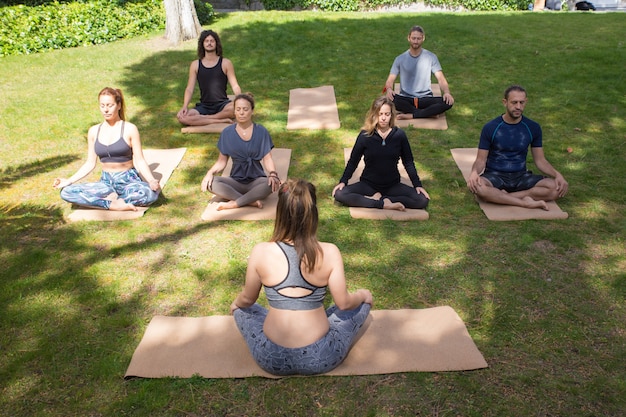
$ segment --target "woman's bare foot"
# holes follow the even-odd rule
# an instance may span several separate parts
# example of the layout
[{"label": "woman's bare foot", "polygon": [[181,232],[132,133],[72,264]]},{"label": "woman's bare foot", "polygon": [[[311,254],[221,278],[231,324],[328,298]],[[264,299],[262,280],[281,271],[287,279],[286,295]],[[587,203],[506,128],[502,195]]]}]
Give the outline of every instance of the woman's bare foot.
[{"label": "woman's bare foot", "polygon": [[524,203],[524,207],[529,208],[540,208],[544,210],[549,211],[547,204],[544,200],[534,200],[531,196],[527,196],[522,198],[522,200]]},{"label": "woman's bare foot", "polygon": [[387,198],[383,200],[383,209],[388,209],[392,210],[405,211],[406,209],[404,205],[402,203],[398,202],[391,202],[391,200],[387,199]]},{"label": "woman's bare foot", "polygon": [[248,205],[254,207],[261,209],[263,208],[263,205],[261,201],[259,200],[256,201]]},{"label": "woman's bare foot", "polygon": [[238,204],[233,200],[227,202],[219,204],[217,208],[217,211],[232,209],[239,208]]},{"label": "woman's bare foot", "polygon": [[114,211],[137,211],[138,209],[133,204],[127,203],[122,199],[114,199],[116,200],[112,200],[110,206],[109,205],[109,210]]},{"label": "woman's bare foot", "polygon": [[411,114],[404,113],[400,113],[396,115],[396,120],[408,120],[413,119],[413,115]]},{"label": "woman's bare foot", "polygon": [[379,192],[377,192],[371,196],[364,196],[367,198],[374,200],[380,200],[382,196],[383,195]]}]

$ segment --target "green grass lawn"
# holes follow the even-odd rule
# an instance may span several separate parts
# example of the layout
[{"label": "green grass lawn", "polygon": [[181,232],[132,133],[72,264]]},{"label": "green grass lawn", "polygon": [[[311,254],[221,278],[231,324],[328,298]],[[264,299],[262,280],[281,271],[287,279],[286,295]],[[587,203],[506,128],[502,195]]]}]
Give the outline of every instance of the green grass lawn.
[{"label": "green grass lawn", "polygon": [[[490,367],[472,372],[413,373],[357,377],[219,380],[195,379],[123,380],[124,373],[149,321],[155,314],[197,316],[224,314],[242,285],[247,256],[253,245],[270,237],[272,222],[203,222],[200,218],[209,196],[200,192],[200,180],[217,156],[217,135],[183,135],[174,116],[181,106],[190,61],[195,58],[195,40],[170,48],[159,35],[98,46],[0,59],[0,390],[0,414],[10,416],[261,416],[621,416],[626,408],[626,256],[625,251],[626,149],[626,16],[622,13],[386,13],[249,12],[220,15],[211,27],[219,32],[243,90],[253,92],[258,101],[256,119],[270,130],[276,146],[292,148],[291,177],[305,177],[319,186],[320,239],[335,242],[343,252],[349,288],[371,288],[377,309],[417,308],[450,305],[459,313]],[[370,102],[380,93],[394,57],[407,48],[406,32],[414,23],[424,26],[427,36],[425,47],[438,54],[457,103],[448,114],[448,131],[407,130],[424,184],[432,198],[427,222],[380,222],[351,219],[347,209],[333,204],[330,193],[343,171],[342,147],[352,146]],[[110,223],[66,223],[70,208],[52,187],[54,177],[72,175],[85,159],[87,127],[100,121],[96,93],[105,86],[121,87],[127,98],[129,119],[139,126],[145,148],[187,147],[187,153],[155,206],[140,220]],[[511,83],[523,84],[530,94],[525,114],[543,125],[545,155],[570,183],[570,194],[558,203],[571,216],[565,221],[490,222],[479,209],[450,155],[449,148],[476,146],[482,125],[502,112],[501,93]],[[289,89],[331,84],[335,88],[342,127],[334,131],[286,131]]]}]

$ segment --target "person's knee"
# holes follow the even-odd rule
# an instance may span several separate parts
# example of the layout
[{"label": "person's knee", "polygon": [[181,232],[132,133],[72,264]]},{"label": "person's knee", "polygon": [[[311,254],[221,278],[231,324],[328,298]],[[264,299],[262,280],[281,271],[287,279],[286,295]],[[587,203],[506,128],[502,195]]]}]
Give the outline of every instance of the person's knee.
[{"label": "person's knee", "polygon": [[541,198],[550,201],[555,200],[559,198],[559,193],[557,189],[557,185],[555,180],[551,178],[544,178],[535,184],[534,188],[537,192]]},{"label": "person's knee", "polygon": [[226,117],[230,118],[234,118],[235,117],[234,108],[234,104],[231,100],[222,110],[221,113]]},{"label": "person's knee", "polygon": [[420,209],[426,209],[430,201],[427,197],[422,194],[420,194],[418,198],[418,208]]},{"label": "person's knee", "polygon": [[67,189],[70,187],[66,187],[62,189],[61,188],[60,195],[61,199],[66,200],[64,201],[69,201],[71,194],[69,190]]},{"label": "person's knee", "polygon": [[160,192],[150,190],[147,201],[146,200],[147,205],[151,205],[157,201],[160,194]]},{"label": "person's knee", "polygon": [[334,197],[336,201],[340,203],[345,204],[345,202],[346,188],[344,187],[343,189],[339,190],[336,191]]},{"label": "person's knee", "polygon": [[557,200],[559,197],[559,193],[556,186],[555,182],[545,189],[547,189],[547,190],[545,199],[549,201]]}]

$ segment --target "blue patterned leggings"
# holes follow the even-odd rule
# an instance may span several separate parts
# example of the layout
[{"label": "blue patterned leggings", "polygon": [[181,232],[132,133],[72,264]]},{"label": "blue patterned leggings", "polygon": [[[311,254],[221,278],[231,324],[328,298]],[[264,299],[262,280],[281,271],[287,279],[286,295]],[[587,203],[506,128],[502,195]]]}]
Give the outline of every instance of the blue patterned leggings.
[{"label": "blue patterned leggings", "polygon": [[237,325],[258,365],[267,372],[276,375],[311,375],[325,373],[337,367],[346,357],[360,329],[365,322],[369,314],[371,306],[364,303],[352,310],[341,310],[334,305],[326,310],[330,326],[328,333],[321,339],[307,346],[296,348],[287,348],[276,344],[267,338],[263,331],[263,326],[268,310],[256,303],[250,307],[236,309],[233,313]]},{"label": "blue patterned leggings", "polygon": [[82,206],[105,209],[109,209],[111,202],[106,197],[113,193],[117,193],[118,197],[128,203],[138,206],[148,206],[157,200],[159,193],[152,190],[147,183],[142,180],[135,168],[131,168],[130,170],[111,173],[103,171],[99,182],[93,183],[85,183],[73,184],[63,188],[60,193],[62,199],[71,203]]}]

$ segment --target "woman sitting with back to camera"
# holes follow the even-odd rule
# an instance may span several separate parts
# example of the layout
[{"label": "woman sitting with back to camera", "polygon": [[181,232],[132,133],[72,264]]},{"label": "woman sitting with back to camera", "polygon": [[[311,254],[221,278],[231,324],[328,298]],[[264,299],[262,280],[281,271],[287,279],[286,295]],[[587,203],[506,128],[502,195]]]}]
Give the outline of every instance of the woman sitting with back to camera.
[{"label": "woman sitting with back to camera", "polygon": [[[107,87],[100,91],[98,98],[100,111],[104,119],[103,123],[92,126],[88,132],[88,149],[87,160],[70,179],[56,178],[52,186],[61,190],[61,199],[80,206],[117,211],[137,211],[137,206],[148,206],[157,200],[160,190],[159,181],[155,179],[144,157],[139,132],[135,125],[125,120],[125,107],[123,93],[118,89]],[[102,174],[99,182],[74,184],[92,172],[96,165],[98,157],[102,165]],[[146,181],[141,178],[140,173]]]},{"label": "woman sitting with back to camera", "polygon": [[[430,197],[423,187],[415,166],[414,159],[408,139],[404,131],[395,126],[396,112],[393,101],[383,95],[373,102],[366,116],[363,128],[357,138],[341,179],[332,192],[333,197],[339,202],[351,207],[361,207],[398,210],[403,212],[406,208],[415,209],[423,209],[427,207]],[[347,185],[363,156],[365,166],[358,182]],[[413,186],[402,184],[398,166],[401,159]]]},{"label": "woman sitting with back to camera", "polygon": [[[231,305],[231,312],[255,360],[263,370],[275,375],[310,375],[328,372],[338,366],[345,358],[368,315],[372,304],[372,295],[369,290],[360,289],[352,293],[347,291],[343,262],[339,249],[331,243],[317,241],[318,215],[314,185],[304,180],[289,180],[279,188],[279,197],[273,234],[269,242],[259,243],[253,249],[249,258],[244,288]],[[261,288],[265,288],[269,309],[256,304]],[[323,303],[327,287],[336,304],[325,310]]]}]

